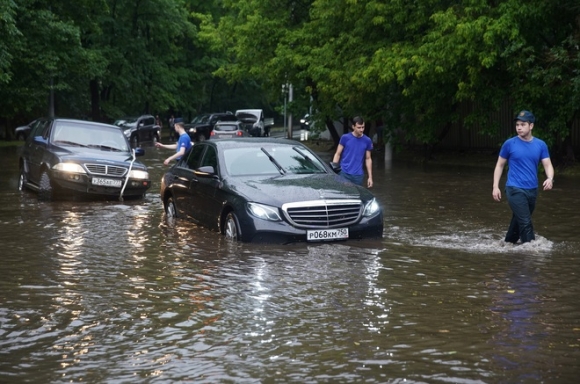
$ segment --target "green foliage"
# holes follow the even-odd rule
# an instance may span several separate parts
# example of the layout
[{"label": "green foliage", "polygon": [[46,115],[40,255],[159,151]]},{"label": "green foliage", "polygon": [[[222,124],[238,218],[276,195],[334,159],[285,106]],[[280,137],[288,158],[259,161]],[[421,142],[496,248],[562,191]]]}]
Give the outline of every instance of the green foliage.
[{"label": "green foliage", "polygon": [[[485,135],[498,136],[498,122],[489,117],[507,101],[514,110],[531,109],[539,119],[534,132],[553,146],[566,140],[580,107],[580,8],[576,1],[524,0],[276,0],[82,0],[71,2],[40,0],[6,0],[0,6],[0,115],[10,118],[44,110],[51,85],[54,89],[60,113],[106,119],[125,114],[172,112],[187,116],[198,112],[229,110],[245,107],[261,107],[282,113],[284,98],[282,84],[293,84],[295,100],[286,107],[298,118],[311,107],[322,122],[361,114],[368,120],[384,121],[388,135],[435,146],[454,122]],[[467,104],[473,106],[467,116],[458,113]]]}]

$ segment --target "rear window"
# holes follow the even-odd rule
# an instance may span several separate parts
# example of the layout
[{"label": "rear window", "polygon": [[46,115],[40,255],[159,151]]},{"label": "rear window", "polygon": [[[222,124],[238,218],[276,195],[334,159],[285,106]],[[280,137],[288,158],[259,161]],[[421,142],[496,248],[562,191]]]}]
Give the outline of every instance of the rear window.
[{"label": "rear window", "polygon": [[215,130],[218,131],[236,131],[238,128],[239,127],[235,124],[218,124],[220,125],[216,125]]}]

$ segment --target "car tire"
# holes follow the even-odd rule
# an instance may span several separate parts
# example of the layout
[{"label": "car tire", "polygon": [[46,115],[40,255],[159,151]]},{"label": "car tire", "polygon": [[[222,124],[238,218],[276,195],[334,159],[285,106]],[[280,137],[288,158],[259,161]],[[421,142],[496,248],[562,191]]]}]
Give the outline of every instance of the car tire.
[{"label": "car tire", "polygon": [[205,134],[200,134],[198,137],[198,141],[201,142],[205,141],[206,139]]},{"label": "car tire", "polygon": [[234,212],[230,212],[227,216],[224,225],[224,233],[225,237],[229,240],[236,241],[241,238],[241,233],[238,222],[237,217]]},{"label": "car tire", "polygon": [[52,199],[53,195],[53,189],[49,174],[46,170],[42,172],[39,183],[38,198],[40,200],[45,201],[49,201]]},{"label": "car tire", "polygon": [[166,202],[165,205],[165,210],[166,218],[169,220],[173,220],[179,217],[178,216],[176,205],[174,200],[173,197],[169,197]]},{"label": "car tire", "polygon": [[23,191],[25,190],[28,180],[27,177],[24,167],[21,167],[19,179],[18,184],[18,190],[22,192]]},{"label": "car tire", "polygon": [[135,148],[137,148],[139,145],[139,141],[136,135],[132,137],[131,142],[132,146]]},{"label": "car tire", "polygon": [[158,141],[159,143],[160,139],[158,135],[159,134],[154,134],[152,140],[154,146]]}]

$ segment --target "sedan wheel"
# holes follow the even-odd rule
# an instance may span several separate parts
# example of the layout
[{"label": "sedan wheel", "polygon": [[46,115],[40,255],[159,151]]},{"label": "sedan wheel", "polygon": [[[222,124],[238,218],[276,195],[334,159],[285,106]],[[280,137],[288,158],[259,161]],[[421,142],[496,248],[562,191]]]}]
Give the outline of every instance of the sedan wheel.
[{"label": "sedan wheel", "polygon": [[20,171],[20,173],[18,185],[18,190],[20,191],[24,191],[25,187],[26,189],[27,181],[27,177],[23,166]]},{"label": "sedan wheel", "polygon": [[53,195],[53,190],[50,178],[47,172],[48,171],[43,171],[42,175],[41,176],[39,184],[38,199],[41,200],[45,201],[49,201],[52,199]]},{"label": "sedan wheel", "polygon": [[169,197],[166,202],[165,205],[165,210],[166,218],[169,222],[173,222],[178,216],[176,206],[174,201],[172,197]]},{"label": "sedan wheel", "polygon": [[236,213],[231,212],[227,215],[224,230],[224,234],[226,238],[231,240],[236,241],[241,237],[241,234],[239,230],[237,218],[235,214]]}]

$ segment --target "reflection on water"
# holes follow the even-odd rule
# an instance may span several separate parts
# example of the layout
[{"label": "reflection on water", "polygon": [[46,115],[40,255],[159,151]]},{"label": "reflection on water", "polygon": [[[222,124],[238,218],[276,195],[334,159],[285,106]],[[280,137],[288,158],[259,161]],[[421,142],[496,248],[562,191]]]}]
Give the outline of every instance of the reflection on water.
[{"label": "reflection on water", "polygon": [[1,170],[0,201],[0,235],[2,250],[0,280],[0,382],[297,382],[559,382],[576,381],[580,356],[579,251],[577,235],[580,214],[574,209],[580,184],[560,177],[555,191],[541,192],[534,220],[538,240],[528,245],[505,245],[502,240],[511,215],[506,203],[495,203],[491,197],[491,170],[415,168],[400,164],[376,171],[374,191],[385,208],[385,237],[381,240],[325,244],[267,245],[235,244],[210,231],[180,220],[175,226],[165,224],[157,184],[165,168],[161,164],[166,153],[148,147],[146,156],[155,184],[143,201],[38,203],[34,195],[17,193],[14,154],[0,154],[8,167]]}]

